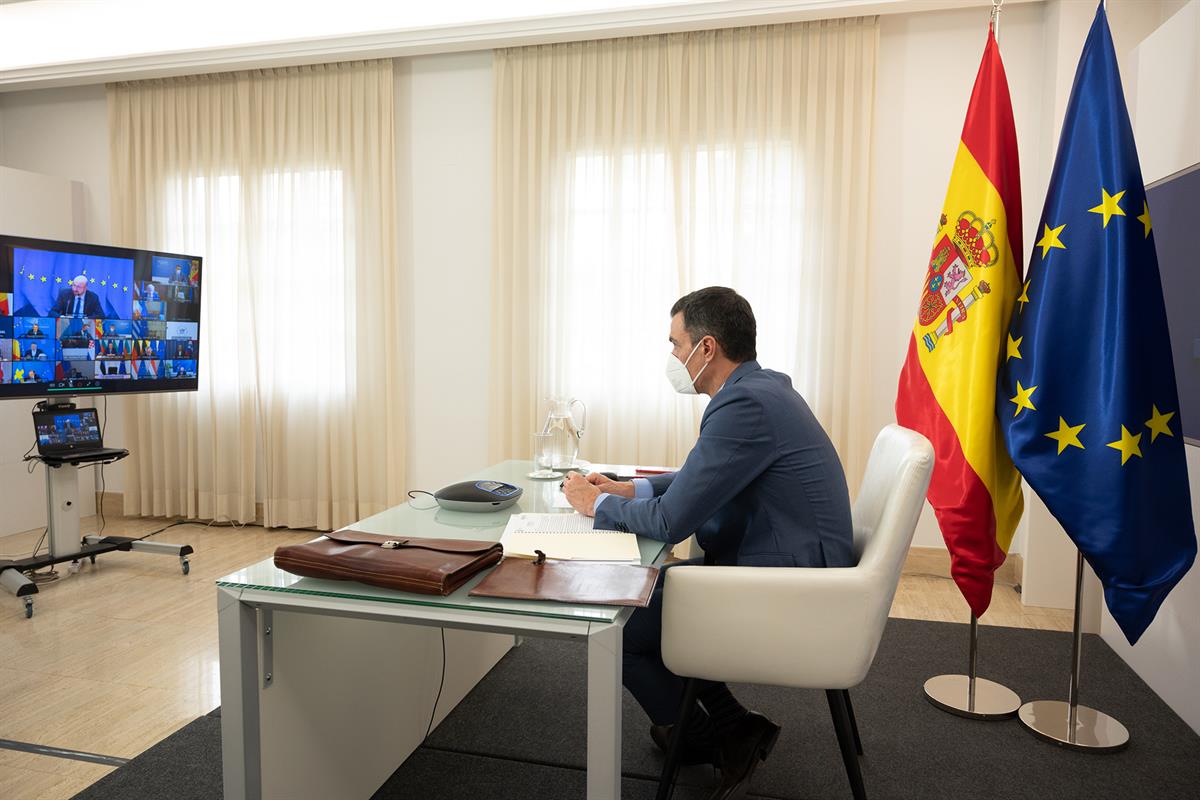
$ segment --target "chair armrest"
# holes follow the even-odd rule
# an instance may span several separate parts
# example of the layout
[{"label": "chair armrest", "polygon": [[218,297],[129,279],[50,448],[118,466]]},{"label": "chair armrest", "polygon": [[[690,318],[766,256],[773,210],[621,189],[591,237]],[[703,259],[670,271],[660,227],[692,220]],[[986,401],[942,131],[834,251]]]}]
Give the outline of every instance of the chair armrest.
[{"label": "chair armrest", "polygon": [[665,572],[662,643],[664,664],[677,675],[713,680],[825,689],[849,688],[858,685],[866,675],[876,650],[887,615],[878,613],[878,606],[887,587],[884,578],[861,568],[804,568],[679,566]]}]

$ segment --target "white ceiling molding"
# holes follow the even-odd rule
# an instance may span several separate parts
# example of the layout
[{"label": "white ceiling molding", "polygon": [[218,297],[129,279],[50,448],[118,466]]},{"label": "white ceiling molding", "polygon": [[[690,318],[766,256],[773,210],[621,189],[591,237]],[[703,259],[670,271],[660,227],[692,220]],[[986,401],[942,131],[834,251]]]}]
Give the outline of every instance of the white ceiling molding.
[{"label": "white ceiling molding", "polygon": [[[7,45],[0,53],[0,92],[38,88],[371,58],[394,57],[625,36],[879,14],[918,12],[970,7],[981,8],[981,25],[991,0],[664,0],[651,4],[618,0],[445,0],[423,4],[355,0],[307,5],[296,0],[282,5],[271,0],[153,0],[106,0],[102,3],[79,0],[34,0],[0,6],[0,27]],[[1009,5],[1036,0],[1008,0]]]}]

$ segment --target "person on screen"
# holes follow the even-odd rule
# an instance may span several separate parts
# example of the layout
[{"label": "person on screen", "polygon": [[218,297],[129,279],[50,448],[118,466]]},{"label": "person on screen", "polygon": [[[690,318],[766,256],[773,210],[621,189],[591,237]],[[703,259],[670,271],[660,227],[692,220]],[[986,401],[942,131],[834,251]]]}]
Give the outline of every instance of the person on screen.
[{"label": "person on screen", "polygon": [[51,311],[53,316],[94,317],[103,316],[98,295],[88,289],[89,280],[84,274],[74,277],[70,287],[61,291]]},{"label": "person on screen", "polygon": [[155,283],[147,283],[145,286],[145,290],[143,293],[143,300],[158,300],[159,297]]},{"label": "person on screen", "polygon": [[41,331],[38,322],[34,321],[30,326],[19,338],[44,338],[44,335]]},{"label": "person on screen", "polygon": [[23,356],[24,360],[35,361],[43,361],[47,359],[47,354],[35,343],[30,343]]},{"label": "person on screen", "polygon": [[[708,287],[681,297],[670,310],[669,355],[665,374],[674,391],[687,395],[706,394],[711,398],[704,412],[695,444],[679,471],[632,481],[613,481],[598,472],[567,475],[564,495],[576,511],[595,518],[595,529],[626,531],[675,545],[694,534],[709,566],[836,568],[855,564],[850,502],[845,475],[833,444],[787,375],[760,367],[756,357],[757,324],[749,303],[729,287]],[[683,739],[683,763],[711,763],[718,767],[721,780],[709,800],[741,797],[756,764],[768,757],[781,728],[764,716],[746,709],[724,683],[702,681]],[[623,682],[651,719],[650,740],[665,750],[684,698],[684,680],[665,667],[661,646],[663,627],[663,586],[661,578],[648,607],[635,609],[623,630]]]}]

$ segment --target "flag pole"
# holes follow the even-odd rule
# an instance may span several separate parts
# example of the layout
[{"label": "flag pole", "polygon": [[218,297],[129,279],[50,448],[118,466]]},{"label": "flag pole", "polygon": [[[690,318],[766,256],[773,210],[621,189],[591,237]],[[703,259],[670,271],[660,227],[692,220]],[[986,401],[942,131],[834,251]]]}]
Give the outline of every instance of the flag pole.
[{"label": "flag pole", "polygon": [[[949,713],[972,719],[989,720],[1005,719],[1016,715],[1021,703],[1019,696],[1006,686],[977,676],[978,644],[978,619],[972,611],[970,619],[968,662],[968,674],[943,674],[928,679],[924,685],[925,696],[934,706]],[[990,15],[990,31],[998,43],[999,37],[999,19],[1004,0],[993,0]]]},{"label": "flag pole", "polygon": [[1067,748],[1087,752],[1114,752],[1124,748],[1129,742],[1129,733],[1123,724],[1109,715],[1078,703],[1078,696],[1082,639],[1081,606],[1084,564],[1082,551],[1077,551],[1077,559],[1073,629],[1072,664],[1067,702],[1055,700],[1037,700],[1024,704],[1019,711],[1020,722],[1035,736]]},{"label": "flag pole", "polygon": [[977,676],[978,644],[978,619],[972,612],[970,622],[968,668],[967,674],[943,674],[928,679],[924,685],[925,697],[936,707],[946,712],[971,719],[988,720],[998,720],[1013,717],[1022,703],[1019,696],[1006,686]]}]

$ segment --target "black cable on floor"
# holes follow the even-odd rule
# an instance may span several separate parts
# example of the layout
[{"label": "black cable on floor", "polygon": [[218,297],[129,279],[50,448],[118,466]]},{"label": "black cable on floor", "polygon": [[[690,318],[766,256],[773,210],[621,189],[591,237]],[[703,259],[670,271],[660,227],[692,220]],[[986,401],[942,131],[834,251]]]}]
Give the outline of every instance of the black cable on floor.
[{"label": "black cable on floor", "polygon": [[444,687],[446,671],[446,658],[445,629],[441,627],[441,644],[442,660],[441,677],[439,687],[431,713],[430,718],[425,735],[423,739],[427,738],[431,730],[435,718],[438,705]]},{"label": "black cable on floor", "polygon": [[[100,525],[95,535],[100,536],[106,525],[106,521],[103,507],[106,490],[105,471],[104,473],[105,462],[100,462],[98,466],[100,474],[101,489],[100,494],[98,510],[100,521]],[[103,441],[107,423],[107,395],[102,396],[103,404],[103,417],[101,423],[101,441]]]}]

